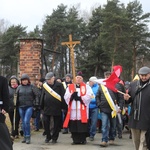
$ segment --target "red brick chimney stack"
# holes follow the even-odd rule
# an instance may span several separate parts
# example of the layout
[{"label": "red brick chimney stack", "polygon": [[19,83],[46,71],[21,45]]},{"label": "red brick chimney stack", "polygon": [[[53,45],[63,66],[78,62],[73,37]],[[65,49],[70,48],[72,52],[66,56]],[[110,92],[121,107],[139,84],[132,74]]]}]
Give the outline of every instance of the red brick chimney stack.
[{"label": "red brick chimney stack", "polygon": [[37,79],[39,79],[41,78],[41,74],[42,64],[41,55],[43,47],[43,41],[42,39],[34,38],[23,38],[19,39],[20,41],[20,53],[19,68],[19,72],[20,76],[24,73],[28,74],[32,83]]}]

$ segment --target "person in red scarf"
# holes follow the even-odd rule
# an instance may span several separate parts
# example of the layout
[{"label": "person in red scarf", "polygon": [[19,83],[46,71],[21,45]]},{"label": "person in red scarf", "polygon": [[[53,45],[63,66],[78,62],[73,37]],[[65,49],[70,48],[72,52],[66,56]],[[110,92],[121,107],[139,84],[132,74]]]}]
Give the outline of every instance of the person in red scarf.
[{"label": "person in red scarf", "polygon": [[68,127],[69,124],[69,129],[72,135],[71,138],[72,136],[73,143],[71,144],[86,144],[86,139],[88,131],[88,118],[89,104],[91,100],[91,96],[92,98],[94,95],[90,86],[85,84],[83,81],[83,77],[81,72],[79,72],[75,78],[76,80],[74,84],[70,84],[67,88],[65,93],[64,98],[68,106],[68,110],[67,115],[65,119],[63,127]]}]

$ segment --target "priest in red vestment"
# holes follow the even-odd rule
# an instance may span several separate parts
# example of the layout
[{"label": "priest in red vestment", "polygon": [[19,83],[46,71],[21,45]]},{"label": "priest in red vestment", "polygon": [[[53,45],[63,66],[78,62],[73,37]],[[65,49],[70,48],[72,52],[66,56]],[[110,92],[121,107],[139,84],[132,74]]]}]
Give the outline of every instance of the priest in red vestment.
[{"label": "priest in red vestment", "polygon": [[76,81],[74,84],[70,84],[66,90],[64,97],[65,100],[68,106],[68,110],[66,118],[63,125],[64,127],[68,127],[69,125],[69,129],[72,135],[73,144],[86,144],[86,138],[88,134],[88,118],[89,108],[89,104],[94,95],[90,86],[85,84],[83,81],[83,77],[80,71],[76,77]]}]

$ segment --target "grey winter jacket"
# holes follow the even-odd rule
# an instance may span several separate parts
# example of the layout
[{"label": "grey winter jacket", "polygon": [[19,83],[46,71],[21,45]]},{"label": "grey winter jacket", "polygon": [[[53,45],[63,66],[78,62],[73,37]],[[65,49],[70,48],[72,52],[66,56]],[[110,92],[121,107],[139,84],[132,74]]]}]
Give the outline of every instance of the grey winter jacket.
[{"label": "grey winter jacket", "polygon": [[36,89],[33,85],[29,84],[27,85],[22,85],[18,86],[16,93],[17,93],[17,104],[19,107],[23,107],[38,106],[39,104],[39,100],[38,93]]}]

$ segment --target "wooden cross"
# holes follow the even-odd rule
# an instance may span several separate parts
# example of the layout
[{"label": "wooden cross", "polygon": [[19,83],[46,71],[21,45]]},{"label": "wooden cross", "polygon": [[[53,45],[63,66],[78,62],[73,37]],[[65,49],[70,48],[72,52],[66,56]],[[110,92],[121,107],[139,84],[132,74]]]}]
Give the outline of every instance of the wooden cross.
[{"label": "wooden cross", "polygon": [[70,34],[69,37],[69,42],[62,42],[61,45],[67,45],[67,46],[70,50],[70,56],[72,68],[73,81],[75,84],[75,69],[74,56],[74,46],[75,48],[76,44],[80,44],[80,41],[72,41],[72,34]]}]

